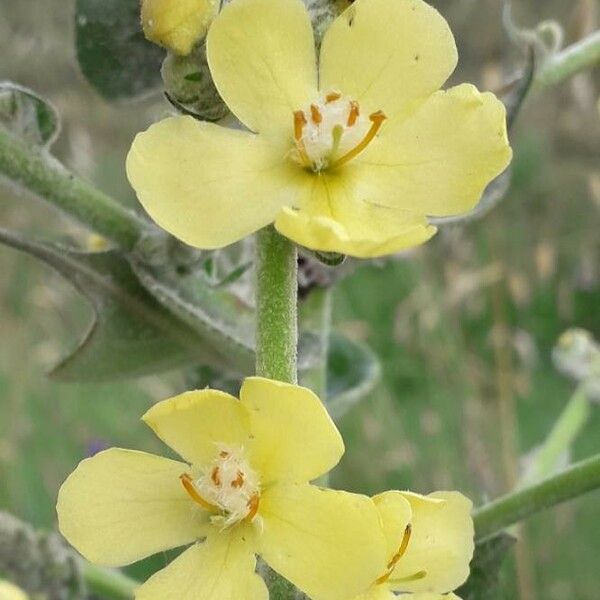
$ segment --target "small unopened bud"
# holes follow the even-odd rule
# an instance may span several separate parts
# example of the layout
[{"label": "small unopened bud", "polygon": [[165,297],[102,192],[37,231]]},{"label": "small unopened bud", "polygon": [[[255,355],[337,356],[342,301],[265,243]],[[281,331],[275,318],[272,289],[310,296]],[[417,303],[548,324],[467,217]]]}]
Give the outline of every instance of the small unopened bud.
[{"label": "small unopened bud", "polygon": [[191,53],[185,56],[169,53],[163,63],[161,72],[166,91],[171,99],[203,120],[216,121],[227,115],[229,111],[219,94],[215,86],[208,66],[204,44],[196,46]]},{"label": "small unopened bud", "polygon": [[582,385],[585,392],[591,400],[600,401],[600,346],[591,333],[583,329],[573,328],[562,334],[553,350],[553,358],[556,368]]},{"label": "small unopened bud", "polygon": [[141,11],[141,17],[144,33],[147,39],[166,48],[179,55],[186,55],[190,53],[195,44],[204,38],[210,24],[218,12],[219,0],[142,0]]}]

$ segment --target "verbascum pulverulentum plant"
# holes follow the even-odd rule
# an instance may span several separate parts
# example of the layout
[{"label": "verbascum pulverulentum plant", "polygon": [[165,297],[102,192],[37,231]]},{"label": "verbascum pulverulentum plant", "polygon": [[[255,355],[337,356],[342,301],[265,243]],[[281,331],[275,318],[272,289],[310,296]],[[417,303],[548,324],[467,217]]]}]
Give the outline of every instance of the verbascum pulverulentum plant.
[{"label": "verbascum pulverulentum plant", "polygon": [[228,107],[249,131],[234,130],[182,116],[165,119],[137,136],[126,161],[128,177],[149,215],[162,227],[190,245],[208,249],[226,246],[273,222],[278,232],[309,249],[366,257],[386,255],[424,242],[436,234],[427,217],[456,215],[469,211],[479,200],[486,185],[506,167],[511,159],[504,105],[494,96],[467,84],[439,91],[458,63],[453,35],[440,13],[420,0],[357,0],[332,23],[322,41],[318,68],[310,18],[301,0],[235,0],[217,15],[206,38],[208,62],[215,86]]},{"label": "verbascum pulverulentum plant", "polygon": [[467,578],[473,550],[473,525],[470,515],[471,503],[458,493],[440,492],[427,497],[407,492],[387,492],[373,498],[314,486],[308,483],[334,467],[344,451],[342,439],[319,399],[308,389],[255,376],[244,381],[239,399],[215,390],[191,391],[153,406],[143,418],[157,435],[186,460],[182,462],[130,450],[110,449],[83,461],[60,488],[57,510],[61,532],[89,561],[110,566],[124,565],[169,548],[193,544],[163,570],[151,577],[136,593],[137,600],[165,599],[194,600],[266,599],[269,595],[263,579],[255,572],[256,554],[314,600],[376,599],[400,590],[411,594],[451,592]]},{"label": "verbascum pulverulentum plant", "polygon": [[144,33],[147,39],[165,47],[179,55],[186,55],[190,53],[196,43],[204,37],[212,20],[218,11],[220,0],[142,0],[141,7],[141,20]]}]

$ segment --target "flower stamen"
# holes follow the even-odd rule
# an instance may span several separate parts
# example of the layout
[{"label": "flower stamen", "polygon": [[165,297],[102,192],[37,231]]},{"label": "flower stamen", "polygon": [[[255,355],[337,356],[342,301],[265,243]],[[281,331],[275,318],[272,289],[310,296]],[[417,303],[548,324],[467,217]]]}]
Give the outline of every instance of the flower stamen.
[{"label": "flower stamen", "polygon": [[249,511],[246,517],[245,517],[248,522],[252,521],[256,515],[258,511],[260,502],[260,498],[259,494],[255,494],[249,499],[248,504]]},{"label": "flower stamen", "polygon": [[329,92],[325,97],[325,100],[327,104],[336,101],[342,97],[342,95],[340,92],[332,91],[333,92]]},{"label": "flower stamen", "polygon": [[350,127],[354,126],[357,120],[360,115],[360,107],[357,101],[352,100],[350,103],[350,110],[347,122],[347,126]]},{"label": "flower stamen", "polygon": [[298,152],[301,159],[305,166],[310,166],[311,162],[307,154],[305,146],[302,138],[304,128],[307,124],[307,120],[303,111],[299,110],[294,112],[294,136]]},{"label": "flower stamen", "polygon": [[319,109],[315,104],[311,104],[310,108],[311,112],[311,118],[313,123],[317,125],[321,123],[323,119],[322,115]]},{"label": "flower stamen", "polygon": [[186,491],[192,499],[198,504],[207,510],[213,512],[217,510],[217,507],[211,504],[204,499],[198,492],[190,475],[185,473],[180,476],[180,479]]},{"label": "flower stamen", "polygon": [[406,553],[410,540],[412,532],[412,528],[411,524],[408,524],[405,529],[398,551],[394,554],[388,563],[386,573],[377,579],[375,583],[380,584],[388,581],[397,563]]},{"label": "flower stamen", "polygon": [[372,124],[369,130],[365,136],[354,148],[338,159],[331,163],[330,167],[334,168],[342,165],[353,159],[365,149],[375,137],[387,117],[382,111],[378,111],[368,116]]}]

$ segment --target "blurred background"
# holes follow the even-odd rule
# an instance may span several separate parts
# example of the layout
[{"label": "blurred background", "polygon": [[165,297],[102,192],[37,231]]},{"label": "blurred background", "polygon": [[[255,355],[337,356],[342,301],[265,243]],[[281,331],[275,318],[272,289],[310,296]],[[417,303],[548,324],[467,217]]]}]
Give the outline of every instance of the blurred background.
[{"label": "blurred background", "polygon": [[[445,229],[425,247],[382,264],[365,263],[337,287],[334,294],[335,326],[374,349],[382,363],[382,378],[375,391],[340,422],[348,452],[333,476],[333,485],[372,494],[385,488],[460,489],[478,504],[505,492],[516,483],[530,453],[543,439],[573,392],[573,384],[554,370],[550,352],[561,331],[576,325],[600,335],[600,162],[599,71],[583,74],[554,88],[532,93],[512,134],[515,156],[511,190],[505,200],[481,221]],[[57,384],[43,375],[83,336],[92,312],[64,280],[30,258],[0,246],[0,508],[47,529],[55,526],[54,504],[59,485],[80,459],[101,448],[114,445],[161,451],[160,445],[138,420],[145,408],[184,386],[182,375],[170,374],[110,385]],[[62,0],[2,0],[0,7],[0,77],[27,86],[52,100],[63,118],[63,129],[53,153],[76,173],[132,207],[136,200],[125,179],[124,158],[134,134],[166,114],[167,106],[159,97],[136,104],[110,105],[100,99],[78,73],[73,44],[73,3]],[[503,569],[503,599],[592,600],[598,597],[598,496],[591,495],[529,520],[521,531],[522,542]],[[501,0],[449,0],[434,2],[454,29],[461,57],[453,82],[469,80],[486,89],[496,89],[523,64],[521,55],[511,48],[501,23]],[[85,246],[87,233],[45,205],[6,186],[0,187],[0,226],[50,238],[75,240]],[[518,24],[532,26],[549,17],[563,24],[567,44],[599,27],[600,4],[594,0],[515,0],[512,11]],[[596,408],[573,450],[573,460],[600,451],[600,406]],[[141,577],[167,559],[162,555],[130,570]]]}]

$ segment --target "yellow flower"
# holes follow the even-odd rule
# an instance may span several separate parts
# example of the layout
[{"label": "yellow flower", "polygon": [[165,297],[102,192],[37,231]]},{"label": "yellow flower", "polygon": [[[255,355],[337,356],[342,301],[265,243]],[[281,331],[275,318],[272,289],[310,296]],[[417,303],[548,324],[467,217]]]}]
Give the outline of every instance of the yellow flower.
[{"label": "yellow flower", "polygon": [[144,33],[147,39],[155,43],[165,46],[177,54],[186,55],[190,53],[195,43],[204,37],[210,23],[216,14],[219,6],[218,0],[142,0],[141,11],[141,17]]},{"label": "yellow flower", "polygon": [[367,592],[359,596],[354,600],[392,600],[399,597],[394,594],[400,592],[405,600],[461,600],[451,592],[465,582],[469,574],[469,565],[474,549],[474,529],[471,514],[472,503],[458,492],[438,492],[425,496],[407,492],[392,491],[383,493],[373,498],[380,513],[381,521],[388,545],[387,558],[379,575]]},{"label": "yellow flower", "polygon": [[498,98],[466,84],[439,92],[457,63],[457,50],[447,23],[436,10],[420,0],[358,0],[335,20],[323,38],[318,73],[310,20],[301,0],[234,0],[215,18],[207,37],[208,63],[218,91],[234,114],[250,131],[234,130],[182,116],[166,119],[136,137],[127,160],[128,177],[144,207],[158,224],[193,247],[216,248],[230,244],[273,222],[280,233],[308,248],[366,257],[385,255],[427,241],[435,232],[427,217],[465,213],[477,203],[486,185],[508,165],[512,154],[507,140],[505,110]]},{"label": "yellow flower", "polygon": [[28,596],[19,588],[7,581],[0,579],[0,600],[28,600]]},{"label": "yellow flower", "polygon": [[57,507],[60,531],[89,561],[109,566],[125,565],[166,549],[193,544],[167,567],[152,577],[136,592],[137,600],[232,600],[264,600],[269,596],[263,580],[255,573],[255,554],[259,554],[270,566],[316,600],[345,600],[367,589],[385,560],[386,544],[375,502],[364,496],[315,487],[308,483],[336,465],[344,450],[341,437],[318,398],[306,388],[255,377],[244,380],[239,399],[215,390],[192,391],[159,403],[142,417],[146,424],[187,462],[181,462],[131,450],[110,449],[82,462],[61,487]]}]

